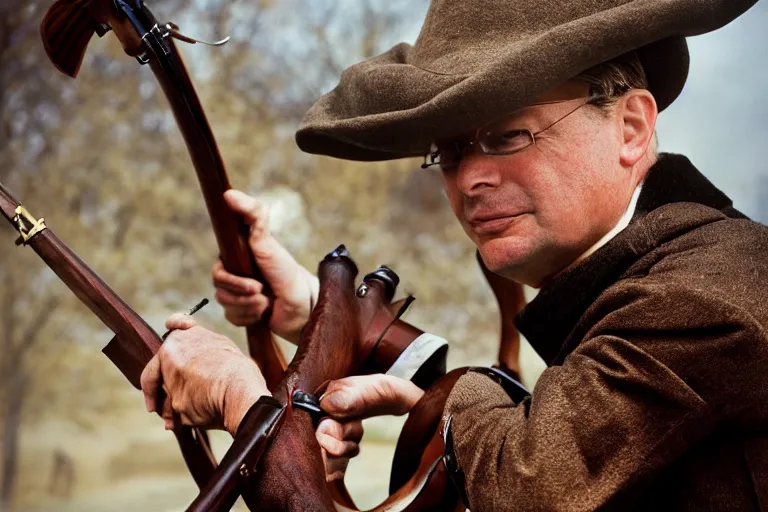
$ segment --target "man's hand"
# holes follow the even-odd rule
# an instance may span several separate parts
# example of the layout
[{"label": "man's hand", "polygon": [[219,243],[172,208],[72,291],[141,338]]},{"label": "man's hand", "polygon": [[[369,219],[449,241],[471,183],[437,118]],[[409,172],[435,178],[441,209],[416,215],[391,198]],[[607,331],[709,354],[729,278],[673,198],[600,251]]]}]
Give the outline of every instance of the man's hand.
[{"label": "man's hand", "polygon": [[248,410],[261,396],[270,394],[262,375],[254,362],[243,354],[231,340],[197,325],[190,316],[178,314],[170,317],[166,323],[167,328],[173,330],[144,370],[141,376],[141,384],[147,409],[151,413],[158,410],[157,393],[161,386],[167,395],[161,407],[166,429],[173,429],[173,414],[179,414],[182,424],[206,428],[224,428],[234,436],[243,417]]},{"label": "man's hand", "polygon": [[363,434],[362,419],[382,415],[402,415],[408,413],[425,393],[410,381],[382,374],[349,377],[331,382],[320,401],[321,408],[332,417],[321,421],[316,432],[316,437],[322,449],[323,458],[326,466],[326,480],[331,481],[343,478],[349,460],[359,453],[359,443]]},{"label": "man's hand", "polygon": [[359,444],[363,435],[363,429],[362,420],[354,420],[343,423],[330,418],[325,418],[319,423],[316,433],[316,437],[321,447],[323,461],[325,465],[327,482],[343,479],[350,459],[359,454]]},{"label": "man's hand", "polygon": [[236,276],[226,271],[220,261],[215,264],[212,271],[213,284],[217,288],[216,299],[224,307],[226,318],[236,326],[246,326],[258,321],[271,304],[270,329],[283,338],[296,343],[300,332],[308,320],[310,311],[317,299],[319,284],[317,277],[296,262],[289,252],[273,238],[268,229],[268,216],[266,207],[254,198],[236,190],[229,190],[223,197],[234,212],[241,215],[250,227],[249,245],[258,266],[272,290],[273,299],[262,294],[263,284],[253,279]]}]

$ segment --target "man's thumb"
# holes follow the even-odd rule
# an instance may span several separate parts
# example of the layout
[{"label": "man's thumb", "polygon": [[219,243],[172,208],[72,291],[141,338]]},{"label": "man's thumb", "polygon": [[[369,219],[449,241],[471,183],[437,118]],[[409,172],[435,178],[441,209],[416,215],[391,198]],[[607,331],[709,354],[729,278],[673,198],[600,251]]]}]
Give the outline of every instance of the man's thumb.
[{"label": "man's thumb", "polygon": [[341,420],[361,416],[364,412],[363,407],[361,407],[360,390],[350,387],[336,387],[332,390],[330,385],[329,390],[321,397],[321,408],[332,417]]},{"label": "man's thumb", "polygon": [[234,212],[241,215],[250,227],[249,244],[257,264],[269,284],[278,295],[286,291],[285,288],[294,282],[301,268],[288,251],[270,234],[269,227],[268,208],[255,198],[237,190],[228,190],[223,197]]},{"label": "man's thumb", "polygon": [[330,382],[325,394],[321,400],[321,408],[334,418],[341,419],[362,419],[374,416],[387,415],[401,415],[407,413],[410,409],[422,396],[423,392],[411,382],[394,377],[381,374],[374,375],[354,376]]},{"label": "man's thumb", "polygon": [[251,225],[267,212],[264,204],[254,197],[235,189],[229,189],[224,194],[225,201],[233,212],[242,216],[247,224]]}]

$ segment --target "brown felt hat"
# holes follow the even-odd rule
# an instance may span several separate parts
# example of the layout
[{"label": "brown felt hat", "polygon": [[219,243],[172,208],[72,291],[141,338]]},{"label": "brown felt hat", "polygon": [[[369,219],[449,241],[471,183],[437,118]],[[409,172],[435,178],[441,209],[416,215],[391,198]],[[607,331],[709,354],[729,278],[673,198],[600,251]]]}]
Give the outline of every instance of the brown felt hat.
[{"label": "brown felt hat", "polygon": [[380,55],[345,69],[336,88],[319,99],[306,115],[295,137],[303,151],[353,160],[385,160],[425,154],[433,140],[458,133],[530,104],[537,96],[592,67],[635,50],[644,66],[650,89],[662,111],[679,95],[687,78],[689,58],[685,37],[705,33],[722,27],[750,8],[756,0],[432,0],[421,32],[414,46],[402,43]]}]

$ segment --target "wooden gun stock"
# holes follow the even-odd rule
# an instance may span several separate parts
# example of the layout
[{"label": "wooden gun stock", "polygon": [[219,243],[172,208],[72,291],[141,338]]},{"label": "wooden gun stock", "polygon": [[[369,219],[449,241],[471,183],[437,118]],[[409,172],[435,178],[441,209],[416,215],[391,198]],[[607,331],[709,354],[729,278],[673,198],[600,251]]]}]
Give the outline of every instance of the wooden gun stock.
[{"label": "wooden gun stock", "polygon": [[43,44],[48,57],[59,70],[73,78],[77,76],[89,43],[95,33],[101,36],[113,29],[128,56],[136,57],[144,53],[145,48],[140,35],[135,32],[128,19],[119,13],[113,1],[107,0],[57,0],[44,15],[40,28]]},{"label": "wooden gun stock", "polygon": [[73,78],[77,76],[85,54],[87,47],[99,24],[88,11],[86,0],[60,0],[55,2],[45,15],[41,24],[41,34],[45,51],[52,62],[60,71]]}]

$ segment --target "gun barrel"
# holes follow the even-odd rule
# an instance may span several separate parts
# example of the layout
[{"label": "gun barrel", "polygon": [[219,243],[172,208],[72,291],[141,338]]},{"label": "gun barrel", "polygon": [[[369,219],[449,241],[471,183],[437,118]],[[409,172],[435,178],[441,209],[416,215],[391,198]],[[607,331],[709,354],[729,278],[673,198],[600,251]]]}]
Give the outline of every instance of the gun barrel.
[{"label": "gun barrel", "polygon": [[[133,385],[140,390],[140,376],[145,366],[162,344],[161,338],[136,312],[60,239],[40,221],[35,220],[0,182],[0,212],[21,235],[22,244],[30,246],[64,283],[115,335],[103,351]],[[215,460],[208,444],[207,437],[203,431],[179,426],[174,431],[189,469],[198,485],[202,487],[211,477],[216,466]]]},{"label": "gun barrel", "polygon": [[106,354],[136,388],[140,389],[140,376],[143,369],[162,344],[160,337],[140,316],[50,229],[46,227],[42,219],[36,221],[11,194],[4,186],[0,183],[0,209],[3,215],[20,234],[22,243],[31,247],[46,264],[64,283],[116,336],[104,350]]}]

